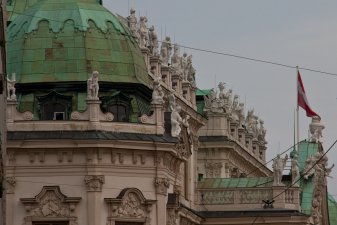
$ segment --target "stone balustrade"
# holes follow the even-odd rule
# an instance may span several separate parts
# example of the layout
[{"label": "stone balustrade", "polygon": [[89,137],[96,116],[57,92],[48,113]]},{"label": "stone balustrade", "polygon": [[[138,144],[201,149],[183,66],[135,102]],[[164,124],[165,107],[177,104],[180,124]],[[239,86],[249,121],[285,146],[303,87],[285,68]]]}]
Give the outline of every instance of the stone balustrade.
[{"label": "stone balustrade", "polygon": [[198,188],[196,192],[197,194],[197,203],[201,209],[206,207],[210,211],[237,210],[262,209],[264,205],[263,200],[274,200],[273,207],[277,209],[287,209],[300,210],[299,195],[300,191],[298,187],[294,187],[287,189],[286,186],[277,187],[273,186],[274,187],[244,187],[222,188],[206,189]]}]

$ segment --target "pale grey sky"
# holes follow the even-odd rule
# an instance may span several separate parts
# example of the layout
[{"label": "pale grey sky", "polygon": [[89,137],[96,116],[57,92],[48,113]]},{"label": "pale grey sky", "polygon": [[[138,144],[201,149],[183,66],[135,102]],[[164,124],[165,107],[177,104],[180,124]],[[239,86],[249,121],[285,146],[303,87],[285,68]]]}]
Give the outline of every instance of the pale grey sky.
[{"label": "pale grey sky", "polygon": [[[257,0],[253,1],[233,0],[136,0],[103,0],[105,6],[113,12],[124,16],[128,16],[128,3],[137,10],[137,15],[146,15],[149,20],[148,25],[155,25],[159,37],[164,38],[165,34],[170,36],[179,44],[203,49],[212,50],[286,64],[337,73],[337,1],[294,0]],[[199,88],[204,89],[213,88],[215,83],[222,81],[227,82],[227,88],[232,88],[236,94],[240,95],[241,101],[245,101],[248,109],[254,108],[260,118],[264,120],[267,130],[268,149],[267,158],[271,159],[278,153],[284,151],[293,144],[293,120],[296,103],[296,70],[292,69],[238,59],[185,49],[187,53],[194,55],[194,65],[197,70],[197,83]],[[337,76],[331,76],[302,70],[301,73],[308,99],[313,109],[321,116],[326,128],[323,133],[325,151],[337,138],[336,132],[337,128]],[[305,116],[304,110],[300,112],[300,132],[301,139],[308,138],[308,127],[311,120]],[[337,196],[337,168],[332,173],[333,179],[329,179],[329,192]],[[337,163],[337,144],[328,154],[330,164]]]}]

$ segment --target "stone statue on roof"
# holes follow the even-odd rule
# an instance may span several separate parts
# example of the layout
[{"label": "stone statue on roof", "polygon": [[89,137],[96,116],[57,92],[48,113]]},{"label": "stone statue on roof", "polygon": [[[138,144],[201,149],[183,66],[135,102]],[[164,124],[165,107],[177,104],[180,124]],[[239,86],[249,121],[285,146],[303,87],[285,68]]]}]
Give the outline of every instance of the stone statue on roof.
[{"label": "stone statue on roof", "polygon": [[164,103],[163,96],[164,98],[164,93],[162,88],[161,85],[161,78],[159,77],[157,78],[155,78],[153,85],[152,100],[151,104],[158,104],[160,105]]},{"label": "stone statue on roof", "polygon": [[9,100],[16,101],[17,99],[16,94],[16,90],[15,86],[16,82],[16,73],[12,73],[12,79],[9,79],[8,74],[7,77],[7,100]]},{"label": "stone statue on roof", "polygon": [[179,45],[175,44],[173,48],[174,49],[173,54],[171,58],[171,64],[172,68],[174,68],[177,73],[181,73],[181,64],[180,49]]},{"label": "stone statue on roof", "polygon": [[239,122],[239,128],[242,128],[244,124],[244,118],[245,120],[244,111],[244,103],[239,103],[239,105],[236,110],[237,116],[238,114]]},{"label": "stone statue on roof", "polygon": [[98,84],[99,73],[98,71],[94,71],[91,76],[87,81],[87,99],[92,100],[99,100],[98,94],[99,90],[99,82]]},{"label": "stone statue on roof", "polygon": [[171,115],[171,133],[172,137],[178,137],[180,135],[181,131],[181,124],[184,122],[181,116],[180,117],[181,107],[179,105],[175,105],[173,108]]},{"label": "stone statue on roof", "polygon": [[192,55],[191,55],[187,57],[187,80],[193,85],[191,86],[195,86],[195,75],[196,71],[194,67],[193,66],[192,59]]},{"label": "stone statue on roof", "polygon": [[127,18],[128,23],[128,27],[129,27],[131,32],[136,39],[138,43],[139,40],[139,35],[137,25],[138,27],[138,20],[136,16],[136,10],[133,8],[130,9],[130,14]]},{"label": "stone statue on roof", "polygon": [[297,182],[300,174],[298,162],[298,153],[295,153],[293,157],[291,163],[291,171],[292,179],[292,183],[294,187],[298,187],[300,185]]},{"label": "stone statue on roof", "polygon": [[160,57],[161,55],[162,64],[166,66],[170,65],[169,64],[169,60],[171,56],[172,52],[172,48],[171,39],[170,37],[166,37],[164,41],[162,42],[161,49],[161,53]]},{"label": "stone statue on roof", "polygon": [[310,142],[318,143],[321,142],[322,135],[322,131],[325,127],[321,122],[321,118],[316,116],[314,116],[313,118],[312,116],[312,121],[309,127],[311,135]]},{"label": "stone statue on roof", "polygon": [[233,101],[233,102],[230,108],[231,117],[234,121],[238,121],[239,119],[238,115],[237,114],[237,109],[239,105],[239,96],[237,95],[235,95]]},{"label": "stone statue on roof", "polygon": [[158,49],[159,47],[157,34],[156,34],[154,26],[151,26],[149,29],[149,47],[150,51],[154,56],[158,56],[159,55],[159,51]]},{"label": "stone statue on roof", "polygon": [[273,160],[273,166],[272,164],[274,175],[274,180],[273,185],[276,186],[284,186],[284,184],[282,182],[282,174],[286,164],[286,162],[288,159],[288,155],[287,155],[283,158],[278,154],[276,158],[274,159]]},{"label": "stone statue on roof", "polygon": [[264,121],[260,119],[259,122],[260,126],[258,132],[258,140],[261,142],[266,143],[266,138],[265,140],[266,133],[266,129],[264,127]]},{"label": "stone statue on roof", "polygon": [[140,41],[139,43],[141,48],[146,48],[148,46],[149,42],[149,34],[147,26],[147,21],[148,21],[147,17],[143,16],[140,17],[139,27],[138,34],[139,32]]},{"label": "stone statue on roof", "polygon": [[187,58],[188,56],[186,52],[185,52],[181,58],[181,68],[183,80],[186,81],[188,80],[188,65]]},{"label": "stone statue on roof", "polygon": [[172,112],[176,104],[176,102],[174,92],[170,92],[167,97],[168,101],[168,111],[171,112]]}]

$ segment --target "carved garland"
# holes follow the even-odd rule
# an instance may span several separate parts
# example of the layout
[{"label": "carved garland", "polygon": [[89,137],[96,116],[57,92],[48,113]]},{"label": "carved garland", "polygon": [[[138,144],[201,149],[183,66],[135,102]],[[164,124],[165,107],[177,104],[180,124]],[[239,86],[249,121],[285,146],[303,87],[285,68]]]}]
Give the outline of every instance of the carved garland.
[{"label": "carved garland", "polygon": [[105,198],[105,202],[107,203],[109,208],[108,215],[108,220],[107,225],[113,225],[116,221],[127,222],[131,221],[134,222],[140,222],[146,225],[150,225],[151,223],[150,213],[152,210],[152,206],[157,201],[153,200],[149,200],[144,197],[141,191],[135,188],[127,188],[123,189],[117,198]]},{"label": "carved garland", "polygon": [[32,225],[32,221],[40,221],[48,218],[69,221],[69,225],[77,225],[77,218],[74,213],[77,205],[81,199],[80,197],[68,197],[61,193],[59,186],[44,186],[39,194],[33,198],[22,198],[20,199],[25,208],[28,215],[25,218],[24,225]]}]

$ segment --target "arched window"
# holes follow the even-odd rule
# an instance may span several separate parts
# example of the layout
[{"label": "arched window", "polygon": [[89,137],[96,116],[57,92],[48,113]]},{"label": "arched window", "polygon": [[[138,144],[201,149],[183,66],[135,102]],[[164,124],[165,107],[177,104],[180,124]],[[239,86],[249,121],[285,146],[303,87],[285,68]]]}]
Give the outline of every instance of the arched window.
[{"label": "arched window", "polygon": [[71,107],[72,97],[70,96],[64,96],[59,94],[55,92],[52,92],[47,95],[37,97],[39,103],[40,119],[43,120],[68,120],[69,118],[69,114],[71,111]]},{"label": "arched window", "polygon": [[105,96],[101,97],[102,103],[102,109],[103,113],[110,112],[114,115],[114,120],[112,121],[119,122],[129,122],[130,120],[131,102],[131,98],[124,94],[118,91],[119,92],[114,93],[113,96]]}]

